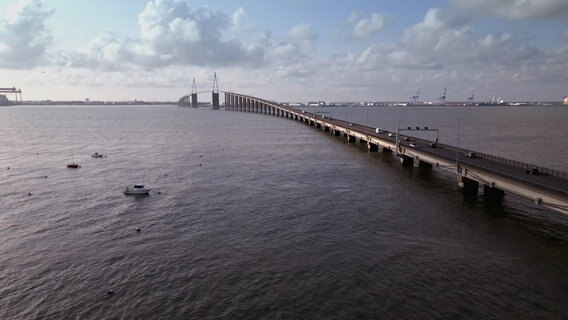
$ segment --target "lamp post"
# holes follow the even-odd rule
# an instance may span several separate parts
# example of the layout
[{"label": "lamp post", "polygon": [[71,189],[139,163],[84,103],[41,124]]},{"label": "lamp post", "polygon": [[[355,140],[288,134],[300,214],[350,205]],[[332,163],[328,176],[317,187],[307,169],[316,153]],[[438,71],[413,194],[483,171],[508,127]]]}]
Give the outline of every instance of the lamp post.
[{"label": "lamp post", "polygon": [[458,125],[457,140],[456,159],[456,172],[460,174],[459,161],[460,141],[460,135],[461,123],[461,119],[462,118],[458,119]]}]

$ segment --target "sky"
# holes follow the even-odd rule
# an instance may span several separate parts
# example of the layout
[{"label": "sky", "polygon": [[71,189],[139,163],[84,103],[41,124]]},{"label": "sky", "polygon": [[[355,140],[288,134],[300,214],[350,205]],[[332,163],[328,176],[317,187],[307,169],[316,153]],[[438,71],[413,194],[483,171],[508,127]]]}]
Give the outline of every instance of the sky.
[{"label": "sky", "polygon": [[[464,101],[474,93],[475,101],[486,101],[496,96],[509,101],[561,101],[568,93],[568,1],[564,0],[361,0],[357,1],[301,0],[219,0],[213,1],[169,0],[0,0],[0,87],[16,87],[22,90],[24,100],[111,100],[175,101],[190,92],[194,77],[199,91],[211,91],[215,72],[220,90],[241,93],[276,101],[303,102],[316,100],[335,101],[409,101],[420,89],[420,101],[436,101],[447,87],[447,101]],[[210,100],[208,94],[199,99]]]}]

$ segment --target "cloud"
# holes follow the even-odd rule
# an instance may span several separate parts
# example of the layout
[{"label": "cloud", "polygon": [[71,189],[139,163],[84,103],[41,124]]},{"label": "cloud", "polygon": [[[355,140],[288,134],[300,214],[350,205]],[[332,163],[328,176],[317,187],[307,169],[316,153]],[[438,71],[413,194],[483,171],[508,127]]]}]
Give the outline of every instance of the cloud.
[{"label": "cloud", "polygon": [[192,11],[187,5],[185,1],[179,0],[155,0],[149,2],[144,10],[139,16],[139,23],[142,42],[150,48],[154,54],[156,66],[174,64],[185,64],[205,66],[222,66],[245,63],[255,64],[261,61],[263,53],[259,48],[245,48],[237,39],[224,39],[224,33],[230,25],[231,18],[222,12],[213,12],[207,8],[202,8]]},{"label": "cloud", "polygon": [[238,25],[243,21],[245,16],[245,12],[243,8],[241,6],[232,16],[232,21],[233,25]]},{"label": "cloud", "polygon": [[401,37],[392,41],[372,44],[358,54],[350,54],[335,59],[329,69],[342,74],[342,78],[369,77],[370,81],[390,94],[400,93],[401,89],[409,92],[408,96],[419,87],[430,93],[434,100],[447,85],[451,96],[459,95],[459,99],[464,99],[473,88],[486,95],[507,95],[525,99],[537,99],[545,91],[549,94],[568,81],[568,77],[565,72],[568,68],[568,42],[562,42],[560,48],[544,50],[534,46],[524,39],[508,33],[494,33],[480,34],[471,26],[472,18],[464,16],[462,12],[435,8],[428,10],[421,21],[405,29]]},{"label": "cloud", "polygon": [[503,0],[499,1],[491,0],[451,0],[451,4],[456,8],[468,12],[469,14],[474,13],[493,16],[510,20],[531,20],[564,19],[568,18],[568,1],[564,0]]},{"label": "cloud", "polygon": [[296,40],[304,42],[313,43],[317,40],[318,37],[309,24],[298,24],[293,27],[289,32],[290,36]]},{"label": "cloud", "polygon": [[26,68],[36,66],[45,60],[46,56],[46,52],[52,42],[52,35],[47,29],[45,25],[46,20],[52,15],[53,11],[48,9],[43,6],[43,1],[39,0],[25,0],[17,3],[9,8],[5,19],[0,20],[0,67],[9,68]]},{"label": "cloud", "polygon": [[[370,18],[365,18],[358,21],[353,28],[353,36],[356,38],[367,38],[383,30],[386,24],[388,18],[386,14],[378,13],[372,13]],[[348,21],[353,21],[357,18],[352,13]]]},{"label": "cloud", "polygon": [[[239,65],[258,66],[263,65],[265,53],[263,47],[256,45],[245,46],[238,40],[233,38],[227,39],[227,35],[230,28],[235,23],[239,23],[244,16],[244,10],[240,9],[231,16],[221,12],[214,12],[205,7],[193,10],[182,0],[150,0],[144,10],[139,14],[138,21],[140,32],[140,38],[121,40],[113,34],[102,34],[94,39],[84,48],[72,54],[62,54],[70,60],[63,63],[72,66],[90,67],[106,70],[118,70],[136,66],[150,69],[173,65],[189,65],[207,67],[218,67]],[[59,60],[64,61],[64,57]]]},{"label": "cloud", "polygon": [[310,54],[315,48],[315,43],[319,37],[317,35],[309,24],[298,24],[291,28],[289,34],[292,38],[300,43],[303,54]]},{"label": "cloud", "polygon": [[478,35],[469,24],[467,19],[447,11],[435,8],[429,10],[425,15],[422,21],[406,29],[401,40],[385,44],[376,44],[369,47],[358,57],[357,62],[362,70],[376,70],[387,66],[400,68],[421,69],[439,69],[466,66],[471,69],[482,68],[489,66],[512,66],[524,63],[533,63],[542,59],[544,53],[535,47],[516,40],[511,34],[490,34],[483,36]]}]

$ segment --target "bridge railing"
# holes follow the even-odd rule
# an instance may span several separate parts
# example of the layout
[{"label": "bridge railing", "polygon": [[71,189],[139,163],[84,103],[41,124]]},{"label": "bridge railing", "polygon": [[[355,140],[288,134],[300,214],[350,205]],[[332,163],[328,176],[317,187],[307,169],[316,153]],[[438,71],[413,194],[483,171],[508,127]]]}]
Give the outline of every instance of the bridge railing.
[{"label": "bridge railing", "polygon": [[558,170],[548,168],[515,160],[508,159],[506,158],[484,153],[468,149],[455,147],[455,146],[439,143],[438,142],[438,146],[445,149],[455,151],[466,154],[472,152],[478,157],[490,160],[509,165],[523,169],[537,169],[540,173],[561,178],[564,179],[568,179],[568,173]]},{"label": "bridge railing", "polygon": [[[568,173],[563,171],[548,168],[540,166],[493,155],[484,153],[469,149],[463,148],[441,143],[437,143],[439,148],[455,151],[465,154],[473,152],[479,157],[520,168],[524,170],[527,169],[537,169],[540,173],[565,179],[568,179]],[[372,132],[376,129],[370,127],[339,119],[325,117],[324,121],[331,124],[336,123],[346,127],[351,124],[357,128],[352,128],[358,131],[364,128],[364,132],[372,136],[377,136]],[[258,98],[250,97],[260,101],[271,104],[290,111],[303,113],[306,116],[316,119],[318,118],[317,114],[291,107],[286,107],[276,102]],[[390,131],[382,130],[386,133],[390,133]]]}]

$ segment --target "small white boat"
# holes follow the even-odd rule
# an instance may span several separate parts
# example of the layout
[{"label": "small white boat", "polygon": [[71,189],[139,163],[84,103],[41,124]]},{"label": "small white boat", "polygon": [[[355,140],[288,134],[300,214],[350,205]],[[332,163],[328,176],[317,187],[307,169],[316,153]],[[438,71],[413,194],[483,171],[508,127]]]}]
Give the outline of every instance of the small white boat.
[{"label": "small white boat", "polygon": [[101,153],[96,152],[91,155],[93,158],[102,158],[105,156]]},{"label": "small white boat", "polygon": [[135,184],[132,186],[126,187],[123,192],[125,193],[123,194],[132,194],[139,195],[150,194],[148,193],[152,190],[148,188],[145,188],[144,184]]}]

